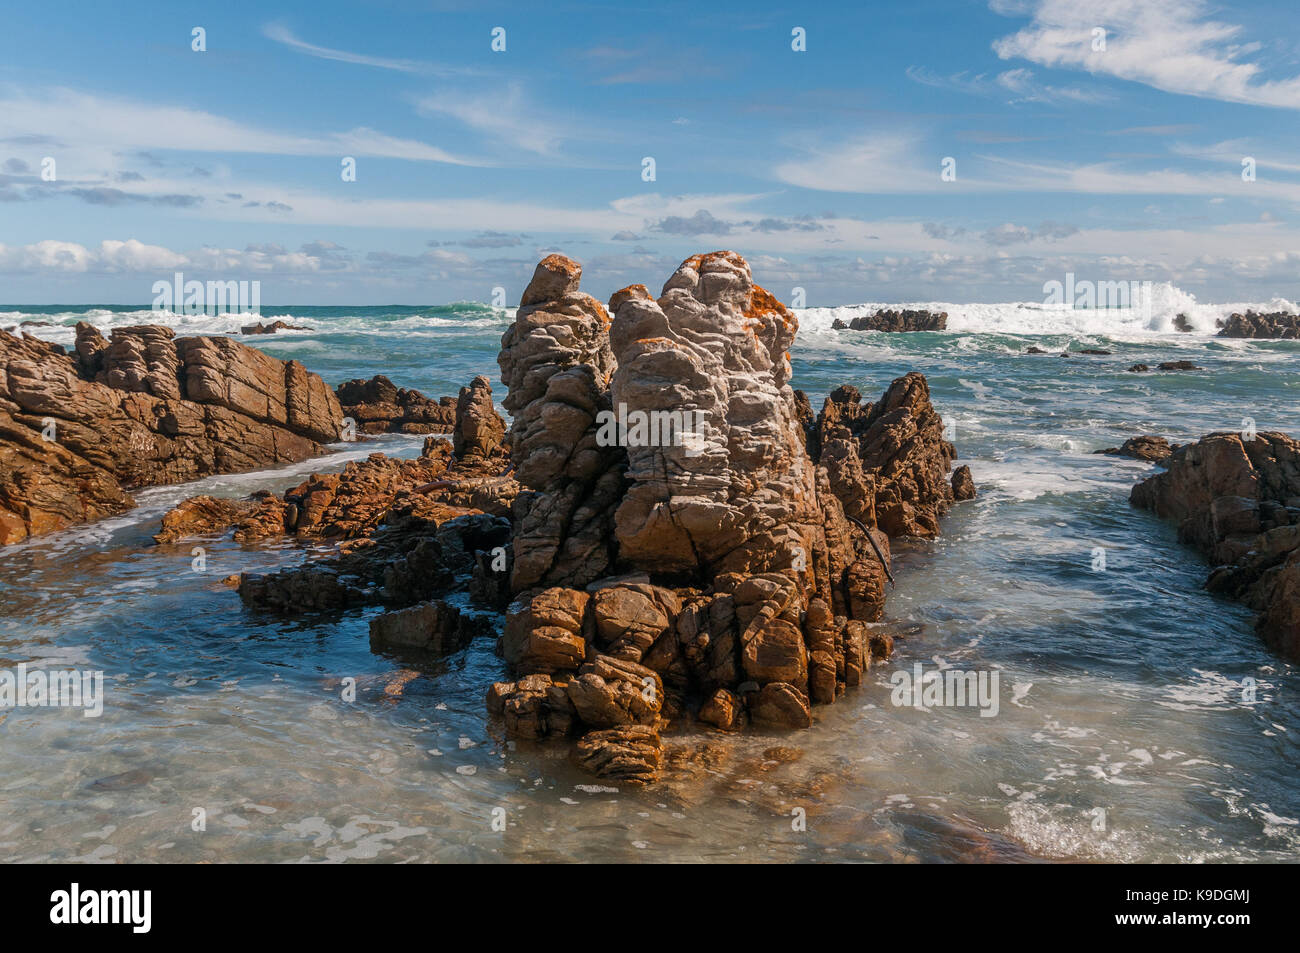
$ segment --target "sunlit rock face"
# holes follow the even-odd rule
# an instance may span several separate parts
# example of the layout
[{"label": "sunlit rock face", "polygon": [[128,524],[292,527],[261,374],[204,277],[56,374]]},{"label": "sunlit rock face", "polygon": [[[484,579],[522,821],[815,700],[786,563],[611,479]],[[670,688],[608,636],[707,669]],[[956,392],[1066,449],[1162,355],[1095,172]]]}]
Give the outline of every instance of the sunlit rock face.
[{"label": "sunlit rock face", "polygon": [[608,384],[615,365],[609,345],[609,316],[602,303],[578,290],[582,267],[564,256],[552,255],[541,261],[524,293],[514,321],[504,335],[498,361],[508,393],[503,403],[513,420],[507,439],[518,481],[529,490],[516,500],[512,587],[516,592],[551,584],[583,585],[609,573],[613,566],[612,523],[614,505],[621,494],[626,455],[620,446],[598,446],[596,420],[600,411],[609,409]]},{"label": "sunlit rock face", "polygon": [[[578,290],[580,266],[554,255],[539,263],[499,357],[513,423],[507,439],[520,483],[530,489],[515,501],[512,588],[503,651],[520,680],[494,685],[489,705],[504,716],[508,734],[533,738],[582,732],[579,762],[597,772],[640,784],[653,778],[659,759],[658,730],[697,719],[720,729],[808,727],[813,704],[830,703],[861,680],[872,659],[887,656],[891,642],[867,628],[883,613],[891,535],[933,536],[955,493],[948,473],[954,455],[920,374],[897,379],[879,404],[864,404],[852,386],[834,391],[819,416],[791,386],[789,352],[799,327],[794,313],[753,281],[748,263],[735,252],[723,251],[690,257],[670,276],[657,299],[641,284],[614,293],[608,310]],[[967,472],[958,479],[964,497],[975,492]]]},{"label": "sunlit rock face", "polygon": [[78,323],[74,353],[69,354],[60,346],[0,331],[0,545],[125,511],[135,504],[129,492],[140,487],[180,483],[219,473],[233,473],[302,460],[325,453],[324,445],[341,438],[343,414],[337,399],[322,379],[295,361],[282,361],[231,339],[207,336],[176,338],[171,328],[149,325],[114,329],[107,341],[93,325]]}]

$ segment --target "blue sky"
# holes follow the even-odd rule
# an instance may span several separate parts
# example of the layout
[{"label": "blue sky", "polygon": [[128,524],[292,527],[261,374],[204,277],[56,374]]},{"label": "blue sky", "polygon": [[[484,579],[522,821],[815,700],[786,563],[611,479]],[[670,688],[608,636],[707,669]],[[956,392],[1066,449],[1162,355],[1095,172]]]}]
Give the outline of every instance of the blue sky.
[{"label": "blue sky", "polygon": [[[1300,7],[1117,0],[918,0],[904,4],[527,4],[378,2],[228,3],[77,4],[56,18],[38,4],[10,5],[0,43],[0,301],[15,303],[148,303],[152,282],[170,277],[260,279],[263,304],[486,302],[500,285],[513,305],[539,256],[561,250],[585,264],[584,288],[601,297],[631,281],[657,288],[681,259],[698,251],[732,247],[750,259],[757,280],[785,299],[800,286],[810,306],[884,300],[1037,300],[1047,279],[1168,280],[1208,301],[1300,298]],[[342,157],[356,158],[356,182],[342,181]],[[191,50],[194,27],[206,30],[206,52]],[[944,157],[956,159],[956,180],[941,181]],[[493,28],[505,28],[505,52],[491,50]],[[791,49],[794,27],[806,31],[806,51]],[[643,158],[654,157],[656,180],[642,180]],[[1242,181],[1242,158],[1254,158],[1255,180]],[[41,179],[45,158],[55,159],[55,181]]]}]

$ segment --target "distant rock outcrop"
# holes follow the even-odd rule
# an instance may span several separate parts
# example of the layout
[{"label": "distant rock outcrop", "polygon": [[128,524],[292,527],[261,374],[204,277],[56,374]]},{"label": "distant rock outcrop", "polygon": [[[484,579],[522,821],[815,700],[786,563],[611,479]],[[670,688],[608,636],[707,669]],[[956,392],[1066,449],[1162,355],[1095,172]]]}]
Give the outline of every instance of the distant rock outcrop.
[{"label": "distant rock outcrop", "polygon": [[225,337],[175,337],[167,326],[115,328],[107,341],[91,324],[77,324],[75,351],[71,356],[60,346],[0,332],[0,543],[10,543],[77,523],[125,511],[135,504],[129,490],[299,461],[326,452],[322,444],[340,440],[343,414],[332,392],[320,378],[295,361],[282,361]]},{"label": "distant rock outcrop", "polygon": [[1219,337],[1273,339],[1300,339],[1300,315],[1290,314],[1285,312],[1263,313],[1248,311],[1244,313],[1234,313],[1227,319],[1216,322],[1221,329],[1218,333]]},{"label": "distant rock outcrop", "polygon": [[294,325],[282,320],[277,320],[270,323],[258,322],[252,325],[243,326],[240,334],[251,335],[274,334],[282,330],[314,330],[310,327]]},{"label": "distant rock outcrop", "polygon": [[870,315],[862,315],[852,318],[847,324],[840,319],[835,319],[832,326],[836,329],[865,330],[889,332],[946,331],[948,314],[944,312],[933,312],[926,310],[895,310],[881,309]]},{"label": "distant rock outcrop", "polygon": [[[1161,371],[1188,371],[1203,370],[1205,369],[1187,360],[1162,362],[1157,365],[1156,370]],[[1147,364],[1139,363],[1131,366],[1127,369],[1129,372],[1140,373],[1150,372],[1151,368]]]},{"label": "distant rock outcrop", "polygon": [[1281,433],[1261,432],[1248,439],[1237,433],[1214,433],[1175,451],[1168,461],[1168,469],[1134,486],[1131,502],[1177,524],[1180,540],[1198,548],[1214,565],[1205,588],[1237,600],[1259,612],[1257,627],[1270,646],[1292,657],[1300,657],[1300,442]]}]

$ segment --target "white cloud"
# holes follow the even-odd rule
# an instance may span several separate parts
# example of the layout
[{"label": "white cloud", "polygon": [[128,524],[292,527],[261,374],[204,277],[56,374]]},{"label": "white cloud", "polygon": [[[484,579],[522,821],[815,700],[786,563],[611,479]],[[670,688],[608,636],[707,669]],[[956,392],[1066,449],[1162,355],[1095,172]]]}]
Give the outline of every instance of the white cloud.
[{"label": "white cloud", "polygon": [[566,121],[546,115],[541,108],[527,99],[519,83],[511,83],[501,90],[472,94],[447,90],[422,98],[416,102],[417,111],[425,115],[444,115],[452,118],[496,141],[537,155],[548,156],[555,154],[560,144],[566,137],[562,131],[568,126]]},{"label": "white cloud", "polygon": [[125,240],[105,240],[96,248],[88,248],[77,243],[53,240],[46,240],[23,246],[9,246],[0,244],[0,273],[76,273],[95,272],[99,273],[153,271],[163,270],[183,265],[187,258],[163,247],[144,244],[135,239]]},{"label": "white cloud", "polygon": [[184,107],[151,105],[59,88],[26,93],[13,92],[0,97],[0,138],[16,138],[36,134],[51,137],[98,158],[114,151],[158,150],[289,155],[353,155],[428,161],[460,165],[481,165],[481,161],[454,155],[432,144],[386,136],[364,127],[320,136],[298,136],[255,127],[204,111]]},{"label": "white cloud", "polygon": [[[1012,16],[1030,11],[1032,22],[1015,34],[996,40],[992,47],[1003,60],[1018,57],[1049,67],[1080,69],[1140,83],[1168,92],[1239,103],[1300,110],[1300,77],[1264,79],[1262,66],[1246,59],[1260,51],[1261,43],[1244,41],[1241,26],[1210,19],[1207,5],[1199,0],[1038,0],[1027,4],[993,0],[993,10]],[[1093,51],[1093,30],[1099,26],[1107,31],[1105,51]]]},{"label": "white cloud", "polygon": [[467,70],[439,66],[425,62],[377,57],[314,45],[298,38],[282,23],[268,23],[261,28],[263,35],[298,52],[318,58],[358,65],[370,66],[404,73],[446,75],[463,73]]},{"label": "white cloud", "polygon": [[939,156],[927,161],[920,157],[916,138],[905,134],[882,132],[831,145],[808,148],[805,156],[778,164],[772,172],[779,181],[805,188],[836,192],[887,193],[929,191],[941,184]]}]

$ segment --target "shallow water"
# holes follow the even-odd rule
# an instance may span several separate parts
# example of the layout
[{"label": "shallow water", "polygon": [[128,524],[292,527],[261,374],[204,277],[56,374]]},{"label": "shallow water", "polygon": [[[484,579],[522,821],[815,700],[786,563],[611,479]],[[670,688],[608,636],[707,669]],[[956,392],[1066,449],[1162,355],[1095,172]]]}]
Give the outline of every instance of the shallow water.
[{"label": "shallow water", "polygon": [[[0,846],[12,860],[158,861],[503,860],[1087,860],[1140,861],[1300,860],[1300,720],[1294,711],[1300,670],[1267,651],[1253,631],[1250,612],[1200,589],[1208,568],[1165,524],[1127,504],[1128,491],[1149,466],[1091,452],[1143,432],[1180,442],[1254,418],[1259,428],[1300,433],[1300,343],[1224,341],[1137,326],[1117,314],[1112,338],[1102,314],[1038,335],[1005,331],[1024,316],[971,310],[944,333],[891,336],[830,330],[830,312],[806,312],[794,355],[795,382],[815,400],[845,381],[873,399],[898,374],[921,369],[981,492],[952,510],[939,541],[900,544],[887,616],[899,637],[897,655],[836,705],[818,708],[814,730],[782,735],[673,737],[696,752],[659,786],[618,790],[574,769],[556,747],[505,744],[485,718],[484,689],[505,672],[486,638],[431,669],[368,651],[369,610],[292,621],[245,611],[222,577],[306,558],[299,547],[198,540],[156,547],[150,537],[168,506],[199,491],[234,494],[295,485],[304,474],[374,450],[416,455],[421,439],[393,437],[291,468],[144,491],[134,512],[0,552],[0,669],[23,663],[105,671],[108,698],[100,719],[60,709],[16,709],[0,714]],[[379,373],[435,396],[452,392],[476,372],[496,379],[495,356],[507,316],[478,306],[425,309],[284,309],[317,330],[246,339],[278,356],[298,358],[332,382]],[[918,663],[999,673],[999,713],[892,705],[890,675]],[[1127,374],[1128,365],[1186,358],[1206,372]],[[1113,356],[1058,358],[1064,346],[1109,348]],[[147,320],[106,310],[90,319],[101,325]],[[28,328],[51,340],[71,339],[66,326]],[[356,702],[342,701],[343,678],[357,679]],[[1255,701],[1243,700],[1244,678],[1256,680]],[[1093,570],[1094,548],[1106,550],[1106,569]],[[197,545],[206,549],[204,572],[192,567]],[[48,310],[69,328],[79,313]],[[206,831],[192,829],[196,808],[206,813]],[[234,330],[199,323],[183,332]],[[1033,343],[1052,355],[1021,355]]]}]

